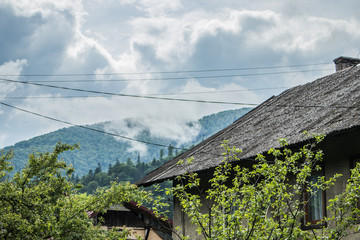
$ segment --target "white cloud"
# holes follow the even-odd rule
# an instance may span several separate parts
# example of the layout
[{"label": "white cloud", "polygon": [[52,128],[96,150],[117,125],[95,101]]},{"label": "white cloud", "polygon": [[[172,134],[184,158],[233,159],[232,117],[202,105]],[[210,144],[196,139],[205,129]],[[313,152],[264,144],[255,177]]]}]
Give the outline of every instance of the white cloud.
[{"label": "white cloud", "polygon": [[[23,68],[27,65],[27,60],[25,59],[18,59],[14,61],[10,61],[3,63],[0,67],[0,75],[5,75],[5,78],[8,78],[12,80],[16,80],[20,77],[18,75],[22,73]],[[1,82],[0,95],[1,98],[5,97],[13,92],[18,88],[19,88],[19,85],[12,83],[5,82]],[[11,76],[6,76],[6,75],[10,75]]]},{"label": "white cloud", "polygon": [[[177,142],[178,146],[188,143],[196,137],[200,130],[200,126],[194,121],[192,127],[188,124],[191,123],[178,118],[169,116],[150,116],[146,117],[142,116],[142,117],[129,118],[121,120],[114,121],[107,125],[105,130],[109,132],[114,133],[134,139],[138,139],[140,134],[144,131],[147,131],[153,138],[164,139]],[[135,141],[129,141],[131,148],[127,150],[130,152],[140,152],[142,156],[146,156],[147,152],[147,144]],[[121,141],[128,141],[121,138],[115,138]]]},{"label": "white cloud", "polygon": [[[0,3],[3,5],[8,5],[12,7],[16,15],[20,16],[29,17],[39,14],[44,18],[49,18],[54,17],[54,14],[58,14],[62,15],[65,11],[69,11],[78,21],[82,21],[83,18],[86,13],[83,10],[82,0],[59,0],[55,1],[49,0],[15,0],[17,1],[9,0],[4,0]],[[80,24],[80,22],[77,23]]]},{"label": "white cloud", "polygon": [[149,15],[150,16],[156,16],[168,14],[170,12],[177,11],[183,8],[181,2],[182,1],[176,0],[122,0],[123,5],[124,4],[132,4],[136,5],[139,10],[143,11]]},{"label": "white cloud", "polygon": [[[33,74],[38,73],[95,73],[99,74],[132,72],[169,71],[201,69],[234,68],[328,62],[340,55],[357,56],[360,37],[360,22],[355,8],[360,4],[355,1],[343,3],[321,1],[307,8],[310,2],[286,1],[218,1],[126,0],[119,1],[89,0],[61,0],[57,1],[43,0],[3,0],[0,4],[1,15],[11,24],[0,27],[1,33],[0,59],[1,69],[9,69],[13,72]],[[78,83],[56,83],[70,87],[131,94],[179,93],[168,97],[201,99],[205,100],[256,103],[275,93],[269,91],[255,92],[247,89],[266,87],[276,87],[303,83],[328,72],[234,78],[219,78],[196,80],[195,76],[233,74],[228,72],[194,73],[97,76],[94,82]],[[27,99],[15,104],[36,112],[79,124],[131,117],[147,117],[142,124],[152,127],[154,134],[161,135],[168,133],[181,142],[193,135],[183,127],[185,122],[195,120],[204,115],[237,107],[230,105],[222,105],[176,102],[114,97],[109,98],[54,99],[42,100]],[[45,88],[8,85],[0,90],[0,94],[16,93],[22,95],[51,96],[80,94]],[[59,125],[46,120],[36,121],[22,113],[13,112],[10,116],[29,120],[33,127],[35,133],[56,129]],[[149,79],[162,77],[188,77],[193,80],[159,81],[99,82],[104,79],[133,78]],[[244,91],[191,95],[181,94],[189,92],[226,91],[238,88]],[[143,146],[134,149],[145,150]],[[7,59],[27,59],[13,61]],[[253,71],[260,73],[266,70]],[[68,80],[64,77],[56,79]]]},{"label": "white cloud", "polygon": [[[86,98],[51,98],[62,95],[42,94],[35,99],[31,98],[26,99],[23,103],[21,107],[25,109],[54,118],[80,125],[85,124],[99,122],[117,118],[119,114],[115,109],[118,108],[117,101],[113,101],[112,99],[104,97]],[[17,112],[17,113],[22,115],[25,113]]]},{"label": "white cloud", "polygon": [[[131,40],[134,51],[138,51],[143,56],[152,54],[149,60],[155,62],[158,60],[167,64],[169,63],[174,68],[182,65],[192,58],[195,51],[199,51],[200,45],[204,43],[204,39],[211,39],[214,49],[210,46],[205,50],[212,51],[218,50],[215,47],[236,46],[235,41],[237,42],[238,49],[233,49],[235,53],[244,48],[255,50],[257,46],[265,47],[270,50],[284,54],[298,53],[305,54],[313,53],[317,48],[325,52],[324,46],[340,41],[341,45],[345,44],[345,39],[359,39],[360,33],[355,30],[359,28],[359,22],[353,19],[349,20],[336,20],[316,17],[300,16],[289,18],[288,16],[268,10],[266,11],[242,11],[226,9],[217,13],[190,12],[180,17],[173,17],[165,16],[149,18],[137,18],[132,21],[133,28],[137,30]],[[229,52],[225,52],[226,57],[236,59],[237,56],[232,56]],[[144,49],[138,46],[144,46]],[[227,49],[218,49],[222,51]]]},{"label": "white cloud", "polygon": [[[4,135],[0,135],[0,147],[3,146],[5,146],[7,137]],[[0,109],[0,113],[1,115],[1,111]]]},{"label": "white cloud", "polygon": [[[4,63],[1,65],[0,66],[0,75],[17,75],[21,74],[24,67],[25,66],[27,65],[27,60],[25,59],[18,59],[14,61],[9,61]],[[18,76],[11,76],[13,78],[15,77],[17,80]]]}]

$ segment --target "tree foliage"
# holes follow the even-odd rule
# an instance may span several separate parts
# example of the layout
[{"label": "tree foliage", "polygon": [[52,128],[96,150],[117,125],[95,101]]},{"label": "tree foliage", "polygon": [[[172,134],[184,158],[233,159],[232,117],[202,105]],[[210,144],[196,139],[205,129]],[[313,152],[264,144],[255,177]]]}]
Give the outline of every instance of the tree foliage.
[{"label": "tree foliage", "polygon": [[[134,183],[141,178],[154,169],[160,166],[174,157],[172,156],[173,152],[168,152],[168,156],[162,158],[158,160],[154,159],[148,163],[141,162],[138,158],[136,164],[129,158],[124,164],[117,160],[113,165],[111,163],[109,166],[107,172],[99,172],[99,166],[94,170],[90,169],[89,173],[80,178],[72,177],[72,182],[82,184],[82,188],[78,191],[82,193],[93,194],[100,187],[105,188],[109,188],[112,181],[123,182],[127,182]],[[149,186],[144,190],[151,192],[158,198],[160,197],[166,205],[166,207],[162,208],[162,213],[171,219],[173,215],[173,207],[172,196],[166,196],[165,189],[172,187],[172,182],[168,181],[164,182],[159,184],[159,186]],[[145,204],[146,207],[151,208],[156,206],[150,202]],[[160,151],[165,152],[162,148]],[[182,151],[178,152],[181,153]]]},{"label": "tree foliage", "polygon": [[127,232],[102,231],[97,226],[93,226],[93,222],[88,216],[87,211],[104,212],[110,205],[131,201],[135,201],[141,204],[148,201],[154,204],[157,200],[153,197],[151,193],[144,191],[129,183],[124,183],[120,184],[113,182],[109,188],[105,189],[98,188],[93,195],[81,194],[76,193],[79,186],[74,185],[70,180],[72,174],[74,169],[62,160],[58,159],[59,154],[65,151],[74,150],[77,146],[71,146],[64,144],[58,143],[52,153],[42,153],[30,154],[28,163],[22,171],[15,173],[13,177],[10,177],[13,168],[10,162],[12,156],[11,152],[3,153],[0,158],[0,239],[126,239]]},{"label": "tree foliage", "polygon": [[[167,193],[172,194],[178,199],[183,210],[189,217],[190,221],[197,227],[197,233],[207,239],[339,239],[359,231],[358,225],[360,189],[360,164],[351,170],[351,175],[343,192],[329,201],[327,208],[329,215],[325,217],[313,228],[306,229],[309,225],[303,222],[309,201],[317,192],[329,189],[341,175],[337,174],[330,178],[320,177],[314,182],[310,180],[313,170],[320,171],[322,167],[323,152],[315,147],[324,137],[314,135],[314,141],[297,150],[289,149],[285,140],[281,140],[281,149],[270,149],[266,155],[258,155],[255,161],[247,166],[237,164],[239,160],[237,156],[242,150],[228,146],[227,141],[223,145],[225,150],[223,162],[215,169],[208,188],[203,188],[198,173],[187,173],[176,178],[177,185],[168,189]],[[119,183],[109,180],[106,176],[120,173],[115,169],[125,167],[125,171],[131,172],[129,167],[140,168],[146,166],[140,160],[135,163],[131,159],[126,163],[117,162],[109,167],[107,173],[103,172],[100,164],[87,175],[88,186],[91,186],[92,194],[79,193],[80,186],[75,183],[73,174],[74,168],[58,158],[62,152],[77,149],[76,145],[72,146],[58,143],[53,152],[30,154],[27,166],[22,171],[12,174],[11,152],[2,152],[0,159],[0,239],[126,239],[127,232],[103,231],[89,219],[87,211],[103,212],[114,204],[131,201],[135,201],[141,204],[151,204],[155,213],[159,216],[168,204],[163,202],[164,196],[139,188],[127,182]],[[178,163],[186,168],[192,159]],[[175,234],[185,239],[189,237],[179,235],[179,229],[174,229]],[[153,167],[160,159],[146,165]],[[154,190],[158,191],[159,186],[153,186]],[[98,187],[106,183],[107,188]],[[206,201],[201,197],[206,194]],[[304,198],[304,192],[308,197]]]},{"label": "tree foliage", "polygon": [[[121,162],[117,159],[114,164],[109,164],[107,172],[102,172],[100,164],[98,166],[95,170],[90,169],[88,173],[77,180],[76,181],[74,176],[72,179],[74,182],[82,184],[83,186],[80,192],[91,194],[95,191],[97,187],[109,187],[112,181],[117,181],[121,182],[128,181],[131,183],[135,183],[135,182],[143,177],[149,172],[155,169],[170,160],[174,157],[174,151],[168,151],[168,155],[166,157],[164,156],[158,160],[154,158],[151,162],[145,163],[138,158],[136,162],[128,158],[126,162]],[[164,150],[160,148],[160,152],[164,153]],[[169,149],[174,149],[170,144]],[[183,152],[185,150],[177,152],[178,154]]]},{"label": "tree foliage", "polygon": [[[321,141],[323,137],[314,135],[314,141],[304,146],[296,152],[289,149],[285,140],[281,140],[281,149],[270,149],[266,157],[259,154],[251,167],[245,167],[233,162],[239,160],[237,156],[241,150],[229,147],[225,141],[223,145],[225,149],[224,160],[214,171],[213,177],[209,181],[210,186],[206,189],[200,184],[201,180],[197,173],[187,173],[176,178],[177,184],[173,190],[173,194],[179,201],[183,211],[188,215],[190,222],[196,226],[198,234],[208,239],[340,239],[359,230],[356,226],[359,220],[358,200],[360,196],[360,166],[358,165],[351,171],[351,176],[343,193],[330,200],[327,208],[330,214],[322,219],[314,228],[310,228],[303,220],[306,214],[305,210],[311,198],[319,191],[324,191],[332,187],[334,183],[341,175],[336,173],[332,178],[319,177],[315,183],[309,179],[314,170],[320,171],[322,167],[321,163],[323,156],[323,151],[314,148]],[[178,163],[185,167],[193,160],[189,160]],[[206,195],[206,200],[200,197]],[[306,192],[308,198],[303,197]],[[184,235],[182,239],[188,239]]]}]

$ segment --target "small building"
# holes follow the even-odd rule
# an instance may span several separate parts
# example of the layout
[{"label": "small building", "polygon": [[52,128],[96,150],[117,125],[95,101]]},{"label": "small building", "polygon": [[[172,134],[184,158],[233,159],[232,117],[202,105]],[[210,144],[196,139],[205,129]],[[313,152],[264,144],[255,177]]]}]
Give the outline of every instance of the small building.
[{"label": "small building", "polygon": [[[88,213],[89,217],[94,219],[94,224],[100,223],[102,228],[106,230],[110,229],[115,228],[119,231],[126,229],[131,231],[131,236],[129,236],[129,240],[137,240],[136,236],[140,236],[144,240],[172,240],[172,220],[164,220],[157,216],[150,210],[144,206],[140,206],[134,202],[127,202],[120,205],[120,204],[111,206],[105,213],[98,213],[90,212]],[[100,218],[103,221],[99,222]]]},{"label": "small building", "polygon": [[[343,174],[342,178],[335,183],[334,187],[326,191],[317,207],[317,214],[313,218],[320,218],[327,215],[326,208],[327,200],[342,192],[350,175],[350,170],[354,163],[360,159],[360,67],[356,64],[360,63],[360,59],[341,57],[334,60],[336,67],[336,73],[323,77],[312,82],[289,89],[277,96],[273,96],[240,118],[232,124],[199,144],[153,171],[137,182],[138,185],[146,186],[166,180],[173,179],[177,176],[185,173],[185,171],[197,172],[203,184],[206,184],[213,171],[223,160],[221,143],[227,139],[230,146],[235,146],[242,149],[239,159],[238,164],[245,164],[250,161],[254,161],[258,153],[265,153],[271,148],[279,148],[278,138],[286,138],[291,147],[300,147],[310,139],[302,133],[305,131],[327,135],[319,147],[324,151],[324,166],[322,174],[327,178],[337,173]],[[189,235],[191,239],[197,239],[194,226],[189,222],[187,217],[181,211],[179,202],[174,198],[174,226],[181,226],[184,234]],[[194,159],[187,170],[177,164],[180,159],[186,160],[191,157]],[[310,221],[318,219],[308,219],[305,221]]]},{"label": "small building", "polygon": [[340,56],[332,61],[336,64],[335,65],[336,71],[340,71],[356,65],[360,63],[360,59],[356,58],[353,58]]}]

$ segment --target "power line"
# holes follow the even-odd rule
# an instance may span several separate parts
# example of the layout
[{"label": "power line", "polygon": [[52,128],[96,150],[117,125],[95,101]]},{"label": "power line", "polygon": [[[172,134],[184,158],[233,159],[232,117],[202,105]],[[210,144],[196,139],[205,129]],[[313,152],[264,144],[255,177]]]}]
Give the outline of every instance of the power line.
[{"label": "power line", "polygon": [[[2,102],[0,102],[0,104],[20,111],[50,120],[81,128],[101,133],[131,141],[134,141],[146,144],[151,145],[162,147],[168,147],[168,145],[165,145],[157,143],[137,139],[124,136],[118,134],[112,133],[97,129],[88,127],[86,126],[76,124],[66,121],[58,119],[41,114],[24,109]],[[268,104],[264,103],[263,106],[266,107],[272,106],[277,107],[281,107],[302,108],[330,108],[345,109],[343,108],[350,109],[360,109],[360,107],[356,106],[343,106],[337,105],[339,106],[333,105],[334,106],[328,105],[329,106],[321,105],[296,105],[274,104]],[[175,149],[179,149],[180,148],[174,147]]]},{"label": "power line", "polygon": [[232,71],[256,70],[269,69],[290,68],[297,67],[316,66],[333,64],[328,62],[329,63],[322,63],[304,64],[292,65],[270,66],[255,67],[233,68],[225,68],[211,69],[189,70],[167,71],[160,71],[138,72],[133,72],[111,73],[101,73],[103,74],[95,73],[79,73],[57,74],[18,74],[20,75],[12,74],[4,74],[0,76],[24,77],[48,77],[59,76],[63,77],[68,76],[103,76],[126,75],[133,75],[156,74],[169,74],[186,73],[209,72]]},{"label": "power line", "polygon": [[[97,129],[85,126],[72,123],[62,120],[54,118],[41,114],[37,113],[24,109],[11,105],[1,102],[0,103],[0,104],[14,109],[34,115],[54,121],[81,128],[105,134],[112,136],[121,138],[126,140],[139,142],[142,143],[146,144],[151,145],[162,147],[168,147],[168,145],[165,145],[157,143],[137,139],[124,136],[118,134],[112,133]],[[176,149],[180,149],[175,147],[174,147]]]},{"label": "power line", "polygon": [[[168,147],[168,145],[161,144],[133,138],[124,136],[117,134],[108,132],[94,128],[76,124],[66,121],[51,117],[41,114],[34,112],[21,108],[2,102],[0,102],[0,104],[5,106],[11,108],[30,114],[50,120],[62,123],[73,126],[100,133],[109,135],[114,137],[118,137],[129,141],[133,141],[155,146],[164,147]],[[278,107],[283,107],[304,108],[326,108],[324,107],[336,108],[359,109],[360,107],[352,106],[336,106],[314,105],[296,105],[274,104],[266,104],[266,103],[262,105],[265,107],[271,106]],[[173,147],[176,149],[180,149],[181,148]]]},{"label": "power line", "polygon": [[[264,88],[244,89],[225,90],[215,91],[208,91],[196,92],[168,93],[147,94],[141,94],[138,96],[150,96],[154,95],[155,96],[176,95],[181,95],[202,94],[206,94],[235,92],[254,91],[271,90],[284,89],[291,88],[291,86],[287,86],[289,87],[274,87]],[[7,97],[3,99],[0,99],[1,100],[3,101],[8,100],[13,100],[32,99],[56,99],[77,98],[95,98],[106,97],[106,95],[101,96],[97,95],[95,96],[83,95],[80,95],[76,96],[37,96],[17,97]]]},{"label": "power line", "polygon": [[[260,104],[256,103],[250,103],[228,102],[215,101],[201,100],[188,99],[174,98],[170,98],[150,96],[137,95],[123,94],[104,92],[91,90],[87,90],[74,88],[62,87],[44,84],[27,82],[25,81],[19,81],[1,78],[0,77],[0,81],[4,81],[16,83],[20,83],[38,86],[68,90],[83,92],[93,93],[114,96],[130,97],[137,98],[161,100],[175,101],[186,102],[206,103],[217,104],[228,104],[232,105],[253,106],[257,106]],[[310,105],[288,105],[282,104],[278,105],[274,104],[265,104],[264,106],[270,105],[278,107],[295,107],[316,108],[320,107],[343,108],[358,108],[360,107],[348,106],[340,106]]]},{"label": "power line", "polygon": [[97,91],[93,90],[87,90],[75,88],[63,87],[45,84],[35,83],[31,82],[14,80],[2,78],[0,78],[0,81],[3,81],[15,83],[19,83],[38,86],[45,87],[54,88],[58,89],[75,91],[82,92],[99,94],[113,96],[120,96],[124,97],[141,98],[145,99],[164,100],[169,101],[190,102],[202,103],[217,104],[223,104],[249,106],[257,106],[258,104],[249,103],[229,102],[216,101],[198,100],[194,99],[172,98],[160,97],[150,96],[138,95],[126,94],[114,93]]},{"label": "power line", "polygon": [[[313,70],[304,70],[290,71],[276,72],[254,73],[242,74],[220,75],[198,76],[177,77],[153,78],[143,78],[121,79],[111,79],[99,80],[91,79],[69,80],[40,80],[30,81],[28,82],[39,83],[39,82],[46,83],[50,82],[63,83],[81,83],[92,82],[96,83],[107,82],[123,82],[146,81],[174,81],[178,80],[197,79],[202,79],[225,78],[242,77],[259,76],[273,75],[284,74],[288,74],[299,73],[310,72],[329,71],[333,69],[315,69]],[[0,75],[1,76],[10,76],[8,75]],[[46,75],[42,75],[40,76],[44,76]],[[32,75],[35,76],[37,75]]]},{"label": "power line", "polygon": [[[263,106],[285,107],[298,108],[335,108],[342,109],[340,108],[351,109],[360,109],[360,106],[352,106],[332,105],[296,105],[276,104],[263,104]],[[73,96],[53,97],[36,97],[29,97],[31,98],[51,98],[49,99],[56,98],[78,98],[85,97],[83,98],[94,97],[104,97],[102,96]],[[25,99],[28,97],[16,97],[12,98],[0,99],[1,101],[12,100],[21,99]],[[245,105],[255,106],[259,106],[259,104],[253,103],[248,103]],[[239,103],[233,103],[236,104],[241,104]],[[224,102],[219,102],[222,103]],[[229,104],[231,103],[226,103]]]}]

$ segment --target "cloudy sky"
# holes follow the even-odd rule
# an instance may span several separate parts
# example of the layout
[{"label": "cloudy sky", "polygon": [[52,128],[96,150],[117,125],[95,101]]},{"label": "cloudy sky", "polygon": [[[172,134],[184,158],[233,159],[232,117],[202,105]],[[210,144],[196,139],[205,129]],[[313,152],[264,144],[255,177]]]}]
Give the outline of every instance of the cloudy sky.
[{"label": "cloudy sky", "polygon": [[[183,127],[185,122],[197,119],[204,115],[224,110],[239,108],[243,105],[188,102],[140,97],[147,96],[159,98],[182,99],[257,104],[289,87],[305,83],[334,72],[333,59],[341,55],[359,57],[360,29],[360,0],[339,1],[327,0],[312,1],[228,0],[42,0],[0,0],[0,102],[35,113],[75,124],[88,124],[131,117],[140,119],[158,135],[168,134],[183,140],[189,133]],[[21,111],[5,105],[0,105],[0,148],[20,141],[61,128],[67,125]]]}]

